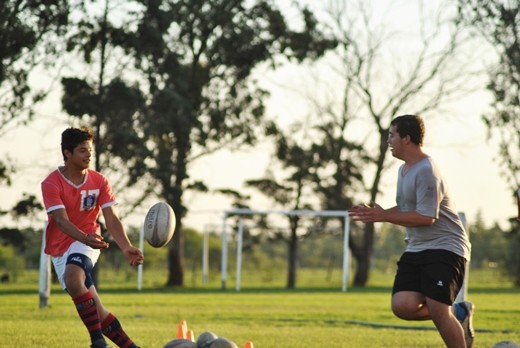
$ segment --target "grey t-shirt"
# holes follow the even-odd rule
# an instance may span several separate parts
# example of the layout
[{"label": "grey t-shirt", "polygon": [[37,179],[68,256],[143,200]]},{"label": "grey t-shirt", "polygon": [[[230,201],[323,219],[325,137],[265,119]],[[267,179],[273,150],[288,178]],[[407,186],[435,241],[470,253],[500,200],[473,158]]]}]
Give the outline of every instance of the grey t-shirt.
[{"label": "grey t-shirt", "polygon": [[411,227],[406,228],[406,239],[407,246],[405,251],[416,252],[431,249],[441,249],[453,252],[469,261],[470,259],[471,244],[451,198],[446,182],[431,157],[426,157],[416,163],[405,173],[404,165],[400,167],[398,175],[396,202],[400,211],[415,211],[422,215],[435,218],[434,224],[429,226]]}]

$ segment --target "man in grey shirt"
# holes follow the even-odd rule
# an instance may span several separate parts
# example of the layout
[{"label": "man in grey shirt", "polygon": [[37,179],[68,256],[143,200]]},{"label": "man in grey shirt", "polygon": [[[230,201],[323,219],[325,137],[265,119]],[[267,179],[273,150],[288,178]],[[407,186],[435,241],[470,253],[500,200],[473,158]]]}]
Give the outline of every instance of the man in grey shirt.
[{"label": "man in grey shirt", "polygon": [[406,320],[432,320],[437,328],[446,346],[455,348],[472,347],[474,336],[472,324],[474,305],[467,301],[454,304],[457,295],[463,284],[466,266],[470,258],[471,245],[457,213],[446,183],[435,163],[422,149],[425,127],[421,117],[414,115],[404,115],[395,118],[391,123],[388,139],[388,144],[393,156],[405,162],[399,169],[397,188],[396,206],[385,210],[376,203],[357,205],[348,210],[354,221],[371,222],[388,222],[406,227],[406,248],[399,261],[393,288],[392,309],[395,315]]}]

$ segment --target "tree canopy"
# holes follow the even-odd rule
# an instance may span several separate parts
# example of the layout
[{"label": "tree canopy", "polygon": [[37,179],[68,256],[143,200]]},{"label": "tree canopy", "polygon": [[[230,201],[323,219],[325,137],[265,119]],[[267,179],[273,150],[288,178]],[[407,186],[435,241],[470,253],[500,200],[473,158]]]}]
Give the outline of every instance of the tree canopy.
[{"label": "tree canopy", "polygon": [[499,146],[499,153],[504,174],[514,190],[520,187],[520,56],[520,3],[516,1],[488,0],[476,0],[466,1],[458,0],[461,20],[476,30],[495,48],[498,55],[498,62],[489,68],[489,82],[487,87],[494,97],[492,105],[493,111],[481,116],[489,131],[489,136],[498,140]]},{"label": "tree canopy", "polygon": [[[75,45],[82,48],[86,57],[90,57],[94,47],[102,52],[103,44],[121,48],[127,60],[132,62],[117,80],[91,82],[81,78],[63,78],[64,93],[63,104],[68,113],[90,121],[105,139],[97,151],[120,155],[129,171],[140,176],[144,167],[152,180],[145,189],[169,203],[177,215],[176,231],[169,255],[170,277],[167,285],[183,285],[183,254],[182,219],[187,209],[183,203],[184,191],[205,187],[203,183],[190,181],[189,165],[198,158],[223,148],[235,148],[256,143],[264,115],[264,100],[267,94],[251,77],[253,70],[260,64],[278,65],[281,58],[299,62],[321,56],[326,50],[334,47],[336,42],[323,35],[313,14],[305,8],[301,9],[303,28],[297,31],[290,28],[281,12],[272,1],[134,1],[124,18],[124,23],[118,26],[109,21],[92,22],[90,34],[76,36]],[[121,144],[132,144],[128,150]],[[108,98],[111,90],[114,98]]]},{"label": "tree canopy", "polygon": [[[46,93],[42,90],[37,90],[30,84],[29,79],[31,72],[40,64],[53,62],[49,58],[56,48],[51,42],[62,34],[65,29],[70,11],[70,3],[66,0],[5,0],[0,7],[0,136],[8,132],[17,126],[25,124],[34,117],[34,105],[43,99]],[[10,177],[15,171],[14,166],[7,157],[0,161],[0,182],[11,183]]]}]

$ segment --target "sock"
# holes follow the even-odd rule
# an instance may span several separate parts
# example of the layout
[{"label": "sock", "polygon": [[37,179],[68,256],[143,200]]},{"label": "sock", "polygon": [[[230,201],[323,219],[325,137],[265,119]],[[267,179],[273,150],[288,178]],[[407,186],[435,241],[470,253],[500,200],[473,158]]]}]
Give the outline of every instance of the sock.
[{"label": "sock", "polygon": [[466,310],[461,304],[462,303],[457,303],[453,305],[454,311],[454,313],[456,317],[459,321],[462,321],[467,315],[468,314]]},{"label": "sock", "polygon": [[101,327],[100,319],[97,310],[95,300],[93,296],[90,292],[88,292],[78,297],[72,299],[80,317],[88,331],[92,342],[100,339],[104,340],[102,332]]},{"label": "sock", "polygon": [[101,324],[102,330],[104,335],[106,336],[112,341],[119,347],[124,348],[138,348],[128,336],[122,328],[120,323],[116,317],[110,313]]}]

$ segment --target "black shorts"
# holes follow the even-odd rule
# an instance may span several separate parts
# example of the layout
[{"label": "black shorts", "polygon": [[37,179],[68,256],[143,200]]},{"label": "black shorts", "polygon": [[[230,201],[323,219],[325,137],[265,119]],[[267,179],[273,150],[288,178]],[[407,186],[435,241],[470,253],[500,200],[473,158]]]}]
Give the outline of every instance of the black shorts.
[{"label": "black shorts", "polygon": [[396,274],[392,294],[401,291],[413,291],[422,293],[425,296],[434,300],[450,305],[452,305],[463,284],[466,266],[466,260],[462,257],[452,252],[444,250],[427,250],[419,252],[405,252],[397,263],[398,268]]}]

